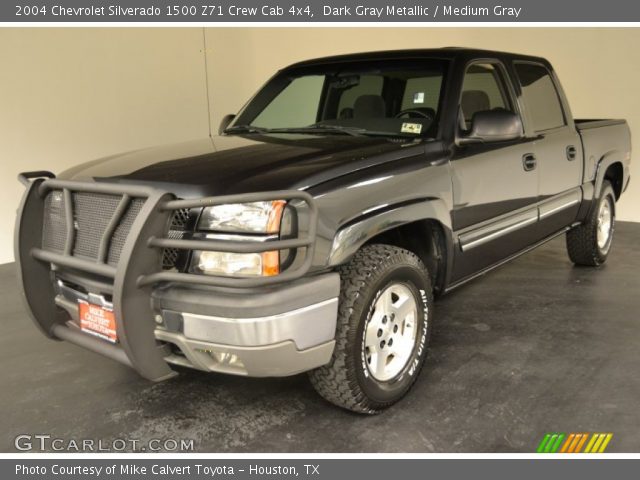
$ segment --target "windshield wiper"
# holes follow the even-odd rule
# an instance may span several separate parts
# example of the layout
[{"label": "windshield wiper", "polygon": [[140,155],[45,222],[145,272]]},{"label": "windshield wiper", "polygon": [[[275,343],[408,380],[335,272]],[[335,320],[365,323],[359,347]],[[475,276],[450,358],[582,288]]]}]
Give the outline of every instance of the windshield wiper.
[{"label": "windshield wiper", "polygon": [[416,138],[416,135],[396,132],[374,131],[359,127],[319,123],[303,127],[273,128],[267,128],[248,125],[236,125],[225,130],[224,133],[256,133],[260,134],[271,133],[330,133],[335,132],[353,136],[387,136],[411,138]]},{"label": "windshield wiper", "polygon": [[322,132],[339,132],[354,136],[359,136],[367,134],[367,130],[359,127],[353,127],[338,125],[318,123],[305,127],[296,128],[295,130],[298,131],[307,132],[308,131],[321,133]]},{"label": "windshield wiper", "polygon": [[358,135],[365,136],[369,135],[374,136],[388,136],[410,138],[416,138],[420,137],[417,135],[400,132],[379,131],[364,129],[366,128],[348,126],[329,124],[318,123],[308,127],[321,130],[325,129],[329,130],[340,131],[354,135]]},{"label": "windshield wiper", "polygon": [[225,129],[223,133],[266,133],[270,131],[270,129],[248,125],[236,125]]},{"label": "windshield wiper", "polygon": [[260,134],[271,133],[313,133],[336,132],[344,133],[349,135],[358,136],[366,133],[365,129],[354,127],[347,127],[336,125],[315,124],[310,126],[302,127],[274,128],[267,128],[250,125],[236,125],[225,130],[224,133],[256,133]]}]

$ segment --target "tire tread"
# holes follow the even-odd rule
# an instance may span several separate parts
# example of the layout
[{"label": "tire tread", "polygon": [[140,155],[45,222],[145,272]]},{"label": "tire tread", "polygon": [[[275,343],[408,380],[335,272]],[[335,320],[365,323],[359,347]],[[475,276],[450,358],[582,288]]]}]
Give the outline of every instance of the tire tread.
[{"label": "tire tread", "polygon": [[[364,247],[355,254],[351,261],[338,269],[341,279],[341,294],[340,294],[334,353],[330,362],[324,366],[309,372],[310,381],[317,392],[328,401],[346,409],[360,413],[373,414],[377,413],[395,402],[383,404],[370,402],[359,387],[355,370],[350,361],[350,346],[356,344],[358,320],[353,314],[357,303],[361,298],[363,287],[371,282],[373,277],[389,265],[395,264],[399,261],[412,264],[427,271],[421,260],[411,252],[394,246],[383,244],[372,244]],[[413,377],[413,382],[417,378],[419,371]]]},{"label": "tire tread", "polygon": [[605,180],[602,186],[602,194],[597,203],[590,213],[588,220],[576,227],[568,231],[566,235],[566,247],[570,259],[574,264],[584,266],[598,266],[604,263],[606,259],[606,255],[602,255],[598,247],[597,238],[597,225],[598,207],[604,195],[613,190],[609,181]]}]

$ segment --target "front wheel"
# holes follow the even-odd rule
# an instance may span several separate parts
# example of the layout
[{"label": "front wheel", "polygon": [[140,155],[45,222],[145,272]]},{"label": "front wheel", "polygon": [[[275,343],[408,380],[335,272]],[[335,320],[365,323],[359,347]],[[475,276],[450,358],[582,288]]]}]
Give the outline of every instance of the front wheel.
[{"label": "front wheel", "polygon": [[597,266],[603,264],[606,260],[610,251],[615,227],[615,194],[610,182],[605,180],[602,186],[601,193],[586,221],[579,226],[567,232],[566,239],[567,251],[572,262],[578,265],[591,266]]},{"label": "front wheel", "polygon": [[409,251],[389,245],[375,244],[362,248],[349,263],[340,269],[342,284],[334,354],[329,364],[309,373],[311,382],[319,394],[336,405],[360,413],[376,413],[388,407],[402,398],[412,386],[424,362],[431,330],[433,303],[431,284],[427,269],[418,257]]}]

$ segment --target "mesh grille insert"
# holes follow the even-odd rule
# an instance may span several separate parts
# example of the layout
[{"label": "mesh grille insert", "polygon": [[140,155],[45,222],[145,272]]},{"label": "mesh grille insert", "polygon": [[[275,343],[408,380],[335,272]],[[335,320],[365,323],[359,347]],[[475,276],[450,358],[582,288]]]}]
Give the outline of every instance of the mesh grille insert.
[{"label": "mesh grille insert", "polygon": [[73,202],[75,237],[73,252],[73,256],[87,258],[85,259],[97,260],[99,246],[101,238],[105,231],[108,224],[120,201],[120,196],[101,194],[91,194],[74,192],[72,196]]},{"label": "mesh grille insert", "polygon": [[62,192],[58,191],[53,191],[45,199],[45,211],[43,229],[43,249],[52,251],[58,253],[62,253],[64,249],[67,228],[65,214],[65,204]]},{"label": "mesh grille insert", "polygon": [[116,228],[111,239],[108,257],[108,263],[115,266],[118,262],[125,242],[133,224],[144,204],[144,200],[136,198],[130,201],[129,205],[119,224]]},{"label": "mesh grille insert", "polygon": [[[168,238],[176,239],[180,239],[184,238],[184,233],[187,229],[190,210],[188,209],[175,210],[172,217],[168,234]],[[170,270],[175,268],[179,268],[179,263],[184,262],[184,255],[179,249],[171,248],[167,248],[163,250],[162,259],[162,268],[165,270]]]},{"label": "mesh grille insert", "polygon": [[[72,255],[86,260],[97,261],[100,242],[122,197],[121,195],[116,195],[81,192],[72,192],[74,229],[75,235]],[[48,194],[45,200],[44,220],[42,245],[43,249],[59,253],[64,252],[66,237],[66,230],[65,203],[62,191],[54,190]],[[144,204],[144,200],[136,198],[130,201],[128,206],[111,236],[107,258],[107,263],[114,266],[118,263],[126,239],[136,218]]]}]

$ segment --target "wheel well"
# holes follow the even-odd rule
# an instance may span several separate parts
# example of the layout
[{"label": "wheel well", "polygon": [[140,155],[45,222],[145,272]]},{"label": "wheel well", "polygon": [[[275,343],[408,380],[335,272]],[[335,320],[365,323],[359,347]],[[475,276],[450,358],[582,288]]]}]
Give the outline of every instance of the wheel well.
[{"label": "wheel well", "polygon": [[622,163],[617,162],[610,165],[607,169],[604,175],[604,179],[608,180],[611,182],[617,201],[620,197],[622,192],[623,174],[623,168]]},{"label": "wheel well", "polygon": [[420,220],[385,231],[368,240],[367,244],[381,243],[396,246],[411,251],[419,257],[428,269],[435,293],[439,293],[444,290],[447,260],[447,246],[444,230],[440,222],[433,220]]}]

